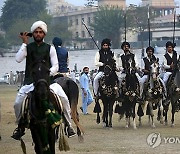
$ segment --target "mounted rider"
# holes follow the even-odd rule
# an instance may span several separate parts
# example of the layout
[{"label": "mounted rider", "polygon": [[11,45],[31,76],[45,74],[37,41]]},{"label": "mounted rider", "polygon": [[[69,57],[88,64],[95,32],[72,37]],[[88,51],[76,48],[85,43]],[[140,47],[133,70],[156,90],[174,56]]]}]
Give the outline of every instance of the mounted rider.
[{"label": "mounted rider", "polygon": [[[23,32],[20,36],[23,42],[21,46],[16,55],[16,61],[19,63],[26,59],[26,66],[25,73],[24,86],[22,86],[18,92],[15,102],[14,107],[16,118],[16,120],[18,124],[18,128],[16,128],[11,137],[17,140],[19,140],[25,133],[25,129],[22,123],[21,122],[22,117],[21,110],[22,104],[27,94],[28,93],[34,90],[34,87],[32,75],[31,70],[32,72],[32,65],[37,61],[45,61],[46,65],[49,69],[50,71],[50,75],[54,75],[58,70],[58,61],[56,51],[54,47],[44,42],[44,37],[46,36],[47,30],[47,26],[45,22],[41,21],[36,21],[31,27],[32,37],[33,35],[34,41],[35,42],[29,43],[28,42],[29,36],[27,36],[28,32]],[[68,124],[67,133],[70,137],[74,136],[75,134],[73,127],[72,129],[71,120],[71,111],[68,98],[60,85],[56,83],[54,83],[50,85],[50,89],[56,94],[59,96],[61,101],[62,101],[64,112],[65,117]]]},{"label": "mounted rider", "polygon": [[[118,72],[119,70],[121,74],[119,75],[119,79],[120,85],[122,81],[125,77],[129,67],[129,62],[128,62],[131,58],[132,62],[132,67],[137,69],[138,67],[139,69],[139,65],[135,54],[133,54],[130,50],[130,46],[129,42],[123,42],[121,46],[121,49],[125,52],[122,55],[118,54],[117,57],[116,62],[117,60],[117,64]],[[138,74],[138,73],[135,73],[138,80],[139,75]],[[135,70],[134,70],[135,72],[137,71]]]},{"label": "mounted rider", "polygon": [[105,39],[103,39],[101,45],[101,49],[96,53],[95,58],[95,66],[99,67],[99,69],[97,75],[95,76],[93,84],[94,92],[95,97],[98,98],[99,96],[98,91],[99,85],[99,81],[98,81],[104,74],[104,69],[105,65],[109,63],[113,59],[115,60],[116,59],[114,53],[115,52],[112,52],[110,48],[111,46],[111,40],[107,38]]},{"label": "mounted rider", "polygon": [[150,46],[146,48],[146,50],[147,56],[142,59],[141,62],[141,70],[143,73],[143,75],[140,79],[140,96],[142,99],[142,95],[144,88],[144,83],[149,81],[150,72],[150,68],[151,66],[157,59],[154,55],[154,48]]},{"label": "mounted rider", "polygon": [[63,48],[62,45],[62,39],[58,37],[54,37],[52,42],[56,50],[58,60],[59,64],[59,68],[58,72],[64,75],[64,76],[68,76],[69,74],[69,67],[68,69],[69,61],[69,54],[67,50],[68,49]]},{"label": "mounted rider", "polygon": [[167,81],[168,81],[170,75],[173,74],[173,76],[175,76],[175,72],[176,72],[175,68],[178,61],[178,57],[177,53],[174,49],[175,46],[174,43],[173,43],[169,41],[166,44],[166,51],[167,51],[163,58],[163,67],[165,70],[165,72],[163,78],[164,83],[167,85]]}]

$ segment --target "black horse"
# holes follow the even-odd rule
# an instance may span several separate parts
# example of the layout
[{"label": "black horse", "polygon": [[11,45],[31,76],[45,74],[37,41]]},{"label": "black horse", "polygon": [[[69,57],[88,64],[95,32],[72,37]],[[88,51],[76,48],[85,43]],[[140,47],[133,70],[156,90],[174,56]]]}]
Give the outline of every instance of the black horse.
[{"label": "black horse", "polygon": [[122,103],[122,113],[120,115],[121,118],[124,113],[126,117],[126,127],[127,129],[130,125],[130,117],[133,117],[133,125],[134,129],[136,129],[135,114],[135,110],[136,104],[139,98],[139,83],[135,73],[136,72],[136,68],[132,66],[132,59],[130,59],[127,61],[128,63],[126,70],[126,75],[124,79],[121,84],[121,93],[120,95]]},{"label": "black horse", "polygon": [[55,131],[56,127],[60,125],[62,120],[62,116],[61,105],[54,102],[57,102],[56,98],[49,88],[49,70],[44,64],[44,63],[39,62],[34,65],[32,73],[34,84],[34,90],[28,94],[28,95],[25,100],[25,104],[23,106],[22,117],[24,124],[27,128],[30,128],[33,141],[35,145],[35,152],[38,154],[55,154]]},{"label": "black horse", "polygon": [[167,103],[164,103],[165,124],[167,125],[168,121],[167,119],[167,115],[169,107],[169,105],[170,103],[172,108],[171,112],[172,114],[171,121],[171,125],[173,128],[174,124],[175,112],[178,112],[180,109],[180,59],[179,59],[176,66],[174,71],[170,76],[167,83],[167,97],[168,95],[166,102]]},{"label": "black horse", "polygon": [[[113,59],[111,59],[108,64],[105,65],[104,70],[104,74],[99,80],[99,90],[98,90],[100,94],[100,99],[102,100],[103,106],[103,113],[102,118],[104,127],[112,127],[112,123],[113,107],[115,100],[118,94],[118,89],[119,89],[118,85],[119,85],[117,76],[115,71],[116,69],[115,60]],[[97,113],[97,120],[98,118],[97,123],[101,122],[100,121],[99,115],[100,109],[98,112],[97,106],[100,107],[99,102],[100,101],[96,99],[95,101],[96,105],[95,104],[94,112]]]},{"label": "black horse", "polygon": [[71,109],[71,115],[73,120],[77,127],[77,132],[79,139],[79,141],[83,141],[83,137],[84,131],[82,127],[79,122],[79,115],[77,111],[77,108],[79,96],[79,89],[77,84],[71,79],[67,77],[63,77],[61,74],[54,77],[54,78],[56,83],[60,84],[67,96],[68,97]]}]

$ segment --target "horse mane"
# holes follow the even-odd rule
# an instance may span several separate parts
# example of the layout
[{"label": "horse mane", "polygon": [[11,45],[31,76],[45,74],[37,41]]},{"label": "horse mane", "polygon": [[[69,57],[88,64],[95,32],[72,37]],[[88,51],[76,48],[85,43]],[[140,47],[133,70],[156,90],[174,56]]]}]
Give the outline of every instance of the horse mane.
[{"label": "horse mane", "polygon": [[36,83],[40,80],[42,80],[47,81],[48,85],[50,81],[50,71],[48,67],[47,68],[46,64],[44,60],[38,60],[40,61],[35,61],[32,66],[32,71],[31,71],[34,83]]}]

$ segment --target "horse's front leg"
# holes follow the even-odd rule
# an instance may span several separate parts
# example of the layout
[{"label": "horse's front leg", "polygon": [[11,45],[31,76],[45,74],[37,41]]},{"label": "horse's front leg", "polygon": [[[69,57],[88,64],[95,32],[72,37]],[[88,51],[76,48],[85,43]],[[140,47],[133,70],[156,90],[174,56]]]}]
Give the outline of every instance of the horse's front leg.
[{"label": "horse's front leg", "polygon": [[136,125],[136,121],[135,116],[136,118],[136,111],[135,113],[136,107],[136,102],[134,100],[133,104],[134,102],[133,109],[133,116],[132,114],[133,118],[133,128],[136,129],[137,129]]},{"label": "horse's front leg", "polygon": [[49,125],[48,134],[48,138],[49,146],[51,153],[51,154],[55,154],[55,139],[56,141],[55,129],[54,129],[50,126]]},{"label": "horse's front leg", "polygon": [[[149,109],[150,113],[149,118],[149,123],[153,129],[154,127],[155,129],[154,119],[154,115],[152,103],[153,102],[149,101]],[[151,122],[150,120],[151,117]]]},{"label": "horse's front leg", "polygon": [[125,128],[129,128],[130,124],[130,116],[127,116],[126,114],[126,124]]},{"label": "horse's front leg", "polygon": [[161,98],[159,102],[160,114],[161,112],[160,117],[160,123],[163,124],[164,123],[163,118],[163,109],[162,100]]},{"label": "horse's front leg", "polygon": [[107,118],[108,115],[107,104],[104,103],[103,116],[102,115],[103,123],[103,127],[108,127],[108,123]]},{"label": "horse's front leg", "polygon": [[112,127],[112,120],[113,112],[113,108],[114,102],[111,102],[109,105],[109,127]]},{"label": "horse's front leg", "polygon": [[[145,115],[148,103],[148,101],[144,101],[144,103],[145,104],[141,105],[144,115]],[[142,126],[142,116],[139,116],[139,126]]]},{"label": "horse's front leg", "polygon": [[175,110],[175,106],[174,102],[171,102],[172,106],[172,110],[171,113],[172,111],[171,123],[171,127],[174,127],[174,120]]},{"label": "horse's front leg", "polygon": [[168,118],[167,120],[168,116],[169,104],[168,104],[164,106],[165,119],[164,121],[166,126],[167,124],[168,126]]}]

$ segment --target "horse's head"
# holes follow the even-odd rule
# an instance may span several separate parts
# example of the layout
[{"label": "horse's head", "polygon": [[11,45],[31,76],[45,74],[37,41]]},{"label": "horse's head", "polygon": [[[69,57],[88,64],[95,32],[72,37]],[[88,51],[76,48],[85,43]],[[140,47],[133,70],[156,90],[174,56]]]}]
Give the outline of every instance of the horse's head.
[{"label": "horse's head", "polygon": [[136,70],[135,66],[133,65],[133,61],[131,57],[127,62],[127,68],[126,73],[130,75],[131,74],[135,74],[135,70]]},{"label": "horse's head", "polygon": [[50,72],[48,67],[46,67],[44,62],[36,62],[38,63],[34,63],[32,71],[32,75],[34,83],[35,89],[34,88],[35,94],[36,95],[37,95],[40,100],[44,100],[47,99],[49,90]]},{"label": "horse's head", "polygon": [[104,66],[104,76],[99,80],[100,86],[100,91],[104,94],[109,97],[115,95],[115,94],[118,89],[118,81],[117,76],[115,70],[116,68],[115,61],[113,58],[111,62],[109,60],[109,63]]},{"label": "horse's head", "polygon": [[157,80],[157,78],[159,74],[159,67],[160,69],[159,65],[159,61],[158,63],[159,59],[157,57],[157,60],[153,62],[153,63],[150,68],[150,74],[153,80]]},{"label": "horse's head", "polygon": [[114,62],[116,62],[113,58],[109,60],[107,64],[105,64],[104,68],[104,72],[105,76],[109,76],[111,73],[115,72],[116,67],[116,63]]}]

